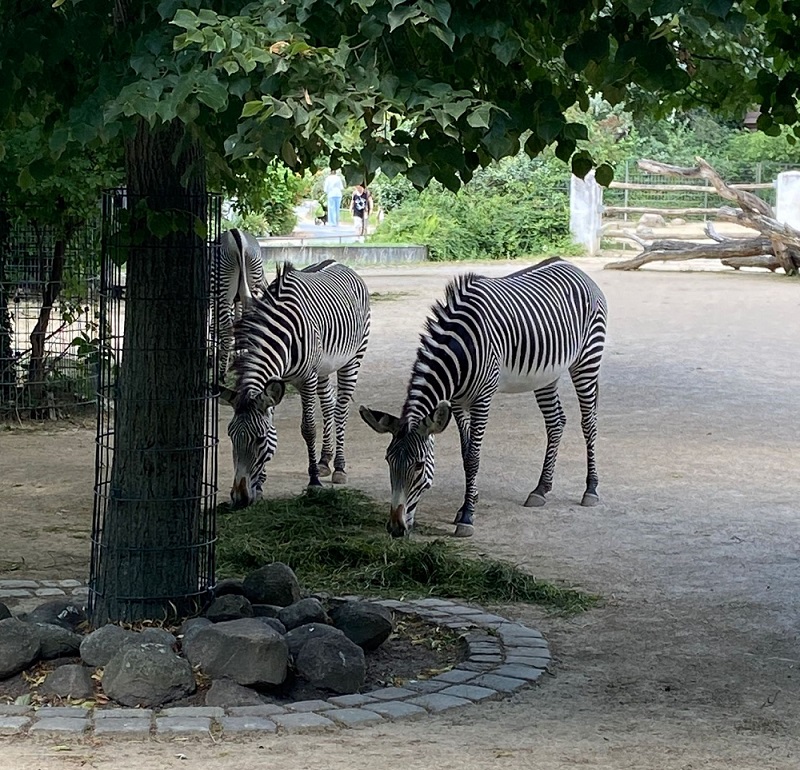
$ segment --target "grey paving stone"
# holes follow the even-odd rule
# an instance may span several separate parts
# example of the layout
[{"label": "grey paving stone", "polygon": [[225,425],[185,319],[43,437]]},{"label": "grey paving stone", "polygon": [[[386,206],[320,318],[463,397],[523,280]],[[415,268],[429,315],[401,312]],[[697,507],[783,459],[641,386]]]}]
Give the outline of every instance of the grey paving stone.
[{"label": "grey paving stone", "polygon": [[549,646],[546,640],[540,637],[513,637],[504,639],[506,650],[513,650],[547,649]]},{"label": "grey paving stone", "polygon": [[65,596],[66,594],[64,590],[59,588],[37,588],[34,592],[37,597]]},{"label": "grey paving stone", "polygon": [[155,719],[157,734],[206,734],[210,732],[211,719],[207,717],[159,717]]},{"label": "grey paving stone", "polygon": [[253,716],[268,717],[273,715],[286,713],[286,709],[280,705],[274,704],[265,704],[261,705],[232,707],[227,709],[229,715],[234,716]]},{"label": "grey paving stone", "polygon": [[330,712],[330,716],[332,720],[341,725],[347,727],[358,727],[364,725],[372,724],[383,721],[383,717],[378,713],[364,709],[352,708],[345,708]]},{"label": "grey paving stone", "polygon": [[71,590],[71,595],[77,597],[84,597],[88,596],[89,592],[89,588],[84,586],[80,586],[82,587],[77,587]]},{"label": "grey paving stone", "polygon": [[537,630],[520,624],[505,622],[497,626],[497,633],[505,639],[507,637],[515,637],[520,638],[524,637],[531,638],[543,638],[543,635]]},{"label": "grey paving stone", "polygon": [[490,688],[503,693],[509,693],[514,692],[528,684],[526,680],[491,674],[484,674],[471,681],[471,684]]},{"label": "grey paving stone", "polygon": [[26,716],[15,716],[9,715],[7,716],[0,716],[0,735],[11,735],[24,732],[31,722],[31,718]]},{"label": "grey paving stone", "polygon": [[457,630],[466,630],[475,627],[475,624],[465,619],[460,620],[453,620],[442,622],[441,621],[440,625]]},{"label": "grey paving stone", "polygon": [[[429,680],[422,680],[406,682],[405,687],[419,693],[426,693],[437,692],[449,686],[452,683],[436,680],[438,679],[431,679]],[[476,675],[474,672],[471,672],[472,677]]]},{"label": "grey paving stone", "polygon": [[465,616],[485,614],[483,610],[465,606],[455,605],[447,609],[453,615]]},{"label": "grey paving stone", "polygon": [[483,673],[488,672],[496,668],[498,664],[494,663],[468,661],[463,663],[459,664],[458,669],[472,671],[478,673]]},{"label": "grey paving stone", "polygon": [[163,709],[159,713],[159,717],[202,717],[217,718],[225,716],[225,711],[222,707],[202,706],[191,706],[189,707],[175,707]]},{"label": "grey paving stone", "polygon": [[492,642],[483,642],[469,643],[468,647],[471,654],[497,654],[501,653],[504,647],[498,639]]},{"label": "grey paving stone", "polygon": [[28,706],[16,705],[11,704],[3,705],[0,704],[0,716],[19,716],[32,714],[33,710],[32,707]]},{"label": "grey paving stone", "polygon": [[398,700],[414,695],[414,691],[400,687],[388,687],[368,692],[370,693],[368,694],[375,699],[383,701]]},{"label": "grey paving stone", "polygon": [[469,645],[481,643],[490,643],[494,644],[498,642],[498,637],[495,636],[482,631],[475,631],[465,635],[464,639]]},{"label": "grey paving stone", "polygon": [[505,664],[495,669],[492,673],[502,676],[523,679],[530,681],[536,681],[544,674],[544,669],[520,664]]},{"label": "grey paving stone", "polygon": [[494,627],[507,622],[506,619],[496,615],[487,613],[477,615],[469,617],[473,622]]},{"label": "grey paving stone", "polygon": [[409,603],[416,606],[425,607],[445,607],[449,608],[455,605],[451,602],[446,600],[434,598],[423,598],[425,599],[415,600]]},{"label": "grey paving stone", "polygon": [[527,665],[539,668],[547,668],[551,662],[551,658],[548,654],[540,656],[514,655],[506,656],[505,662],[509,664],[518,664]]},{"label": "grey paving stone", "polygon": [[[368,710],[373,711],[391,720],[415,717],[421,717],[427,713],[425,709],[417,705],[402,701],[390,701],[386,702],[379,702],[372,704],[367,704],[363,707]],[[424,698],[429,696],[420,696]]]},{"label": "grey paving stone", "polygon": [[248,732],[275,733],[277,729],[275,722],[264,717],[250,716],[238,716],[236,717],[223,717],[218,720],[224,732],[235,733]]},{"label": "grey paving stone", "polygon": [[434,681],[441,682],[445,682],[449,684],[462,683],[474,678],[477,676],[476,672],[460,669],[459,668],[438,674],[434,677]]},{"label": "grey paving stone", "polygon": [[36,712],[37,719],[46,719],[58,717],[77,719],[85,719],[89,718],[90,710],[79,707],[52,707],[48,706],[40,709]]},{"label": "grey paving stone", "polygon": [[496,653],[498,654],[470,654],[469,659],[470,662],[481,663],[496,663],[498,664],[502,662],[503,658],[502,654]]},{"label": "grey paving stone", "polygon": [[128,735],[145,736],[149,735],[151,730],[151,720],[140,718],[123,717],[123,718],[102,719],[95,722],[94,729],[94,735],[124,734]]},{"label": "grey paving stone", "polygon": [[39,587],[39,583],[35,580],[13,579],[2,579],[0,582],[0,589],[35,589]]},{"label": "grey paving stone", "polygon": [[419,696],[408,701],[408,705],[417,705],[433,713],[438,713],[462,706],[471,705],[471,701],[464,698],[447,695],[440,693],[433,693]]},{"label": "grey paving stone", "polygon": [[398,608],[406,608],[406,603],[397,600],[387,599],[382,600],[378,600],[374,603],[393,609]]},{"label": "grey paving stone", "polygon": [[499,697],[499,692],[495,689],[469,684],[457,684],[445,689],[441,691],[441,694],[466,699],[476,703],[487,699]]},{"label": "grey paving stone", "polygon": [[24,598],[34,596],[30,590],[22,589],[0,589],[0,598]]},{"label": "grey paving stone", "polygon": [[361,706],[367,703],[372,703],[376,702],[376,699],[367,694],[349,694],[347,695],[335,696],[328,699],[328,702],[340,707],[356,707]]},{"label": "grey paving stone", "polygon": [[294,712],[306,712],[331,710],[337,708],[336,704],[330,703],[324,700],[315,699],[315,700],[297,701],[286,706],[287,710]]},{"label": "grey paving stone", "polygon": [[98,720],[115,719],[121,718],[124,719],[134,719],[147,720],[151,719],[154,713],[152,709],[120,708],[114,708],[110,709],[95,709],[93,716],[96,723]]},{"label": "grey paving stone", "polygon": [[[84,585],[80,580],[72,579],[57,580],[57,585],[61,587],[68,588],[80,587],[80,586]],[[89,587],[86,587],[87,592]],[[41,582],[44,584],[44,581]]]},{"label": "grey paving stone", "polygon": [[30,732],[33,734],[52,733],[81,735],[86,730],[89,725],[88,720],[75,718],[63,717],[49,717],[51,718],[37,719],[30,728]]},{"label": "grey paving stone", "polygon": [[324,730],[335,728],[335,723],[326,717],[312,712],[305,712],[303,713],[291,713],[274,715],[273,719],[278,726],[283,728],[288,732],[302,732]]},{"label": "grey paving stone", "polygon": [[42,580],[37,583],[43,587],[58,587],[59,581],[53,580]]}]

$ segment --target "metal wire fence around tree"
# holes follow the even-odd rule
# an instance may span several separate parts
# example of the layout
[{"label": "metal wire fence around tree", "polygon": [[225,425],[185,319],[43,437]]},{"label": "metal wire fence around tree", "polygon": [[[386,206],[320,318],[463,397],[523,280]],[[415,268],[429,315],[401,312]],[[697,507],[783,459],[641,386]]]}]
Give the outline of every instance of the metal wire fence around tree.
[{"label": "metal wire fence around tree", "polygon": [[221,214],[221,196],[207,195],[170,200],[139,200],[119,190],[105,194],[103,202],[98,409],[90,590],[90,609],[93,623],[179,617],[191,614],[204,602],[214,582],[214,564],[218,434],[217,331],[212,324],[210,276],[218,261]]},{"label": "metal wire fence around tree", "polygon": [[94,411],[97,376],[96,348],[99,316],[98,295],[100,244],[98,222],[87,222],[64,231],[20,217],[0,234],[0,419],[56,418]]}]

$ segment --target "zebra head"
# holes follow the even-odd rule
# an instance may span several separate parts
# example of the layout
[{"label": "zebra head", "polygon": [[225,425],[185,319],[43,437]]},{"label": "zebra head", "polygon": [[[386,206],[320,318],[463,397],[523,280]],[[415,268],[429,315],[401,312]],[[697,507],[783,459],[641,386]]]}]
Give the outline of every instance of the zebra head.
[{"label": "zebra head", "polygon": [[434,436],[446,428],[451,416],[451,408],[448,402],[442,400],[429,416],[416,423],[361,406],[359,411],[363,420],[378,433],[392,433],[392,438],[386,454],[389,470],[391,489],[390,516],[386,530],[394,537],[406,536],[413,525],[416,510],[421,494],[431,486],[434,474]]},{"label": "zebra head", "polygon": [[233,508],[243,508],[261,499],[263,495],[263,485],[266,479],[265,465],[273,457],[277,447],[277,434],[273,424],[273,409],[281,400],[285,392],[284,382],[273,380],[268,382],[262,393],[254,395],[223,388],[220,397],[234,407],[234,414],[228,426],[228,433],[233,449],[234,479],[230,494]]}]

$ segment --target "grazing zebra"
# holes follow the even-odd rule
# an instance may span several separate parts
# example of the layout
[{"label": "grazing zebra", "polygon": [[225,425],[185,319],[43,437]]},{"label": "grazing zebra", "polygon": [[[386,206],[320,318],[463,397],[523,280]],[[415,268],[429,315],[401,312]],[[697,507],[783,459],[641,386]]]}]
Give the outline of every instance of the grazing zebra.
[{"label": "grazing zebra", "polygon": [[212,322],[218,330],[219,348],[218,373],[218,381],[223,384],[230,361],[233,322],[241,315],[241,308],[248,300],[251,295],[262,293],[266,288],[260,244],[253,235],[237,228],[223,232],[221,239],[220,259],[213,276],[212,296],[214,296]]},{"label": "grazing zebra", "polygon": [[434,435],[444,430],[453,414],[459,429],[466,488],[464,501],[455,518],[455,536],[467,537],[473,535],[473,517],[477,496],[476,477],[491,401],[496,391],[523,392],[532,390],[546,422],[547,446],[540,480],[525,502],[526,506],[542,506],[551,488],[558,447],[566,421],[557,390],[560,376],[568,371],[578,395],[587,450],[587,480],[581,505],[590,506],[598,503],[595,452],[598,377],[606,330],[606,301],[599,287],[580,269],[556,257],[502,278],[492,278],[467,273],[448,284],[444,301],[434,305],[412,371],[406,400],[399,418],[361,406],[360,415],[376,432],[393,434],[386,457],[389,466],[391,486],[390,519],[386,529],[397,538],[410,530],[421,493],[432,484],[434,468]]},{"label": "grazing zebra", "polygon": [[[275,452],[276,438],[271,412],[284,396],[286,383],[292,384],[300,393],[302,404],[301,432],[307,446],[309,486],[320,486],[320,477],[331,474],[330,464],[333,459],[332,483],[346,483],[344,440],[349,407],[368,340],[370,325],[369,293],[362,279],[352,269],[331,260],[298,271],[288,264],[279,268],[277,276],[262,297],[253,298],[234,327],[237,355],[231,367],[236,390],[222,389],[222,397],[234,406],[234,415],[227,430],[233,446],[234,476],[231,499],[236,508],[248,505],[261,497],[266,474],[263,466]],[[316,460],[315,392],[320,399],[323,419],[323,438],[320,459]],[[336,393],[330,379],[335,372],[337,381]]]}]

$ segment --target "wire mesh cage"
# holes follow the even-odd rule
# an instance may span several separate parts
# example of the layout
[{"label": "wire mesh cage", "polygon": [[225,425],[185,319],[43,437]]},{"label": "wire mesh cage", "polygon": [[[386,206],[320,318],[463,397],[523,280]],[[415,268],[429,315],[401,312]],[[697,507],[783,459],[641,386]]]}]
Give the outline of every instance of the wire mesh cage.
[{"label": "wire mesh cage", "polygon": [[93,221],[65,231],[21,217],[13,223],[0,243],[0,419],[51,418],[93,413],[97,383],[96,349],[99,314],[98,292],[99,286],[100,241],[98,223]]},{"label": "wire mesh cage", "polygon": [[205,601],[214,581],[214,563],[218,433],[217,332],[211,307],[211,275],[219,259],[221,197],[212,194],[175,200],[139,199],[119,190],[105,193],[103,202],[99,324],[97,433],[89,606],[95,625],[111,620],[129,622],[190,615]]}]

